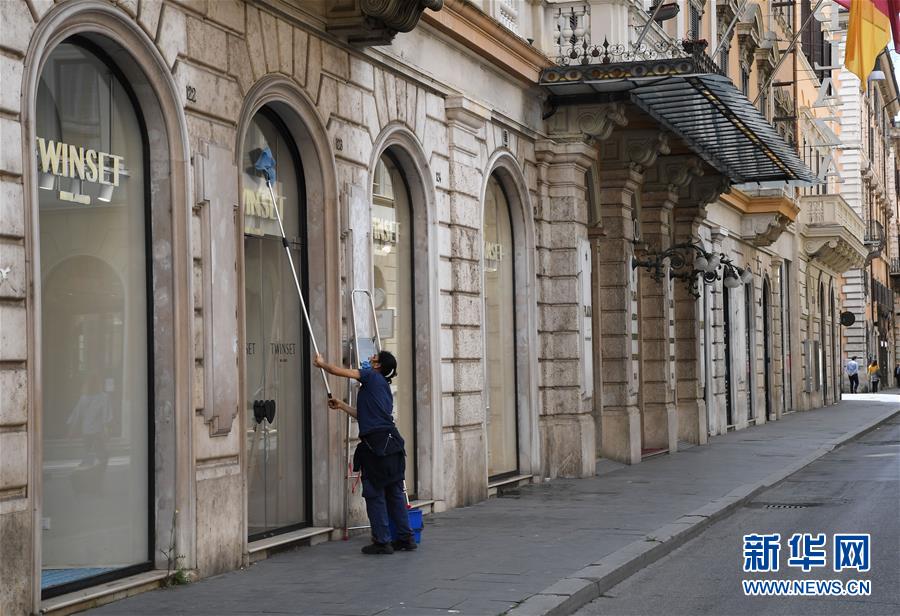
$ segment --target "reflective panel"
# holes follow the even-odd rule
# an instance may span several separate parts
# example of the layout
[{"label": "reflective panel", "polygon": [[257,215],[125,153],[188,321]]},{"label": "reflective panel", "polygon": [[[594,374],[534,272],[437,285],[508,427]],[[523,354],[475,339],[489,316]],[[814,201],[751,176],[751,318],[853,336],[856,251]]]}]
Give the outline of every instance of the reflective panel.
[{"label": "reflective panel", "polygon": [[41,510],[43,589],[149,561],[150,493],[148,455],[150,436],[147,279],[144,132],[124,86],[105,62],[79,45],[62,44],[52,53],[43,70],[38,92],[35,151],[38,158],[42,347],[42,383],[43,501]]},{"label": "reflective panel", "polygon": [[391,384],[394,397],[394,415],[397,426],[407,444],[407,459],[406,482],[410,496],[414,496],[417,490],[415,467],[415,376],[412,241],[411,208],[404,181],[398,168],[385,153],[377,163],[373,185],[373,200],[371,213],[373,268],[373,296],[383,349],[394,354],[398,363],[398,375]]},{"label": "reflective panel", "polygon": [[488,429],[488,473],[490,477],[518,471],[515,319],[514,248],[508,201],[498,181],[491,176],[485,196],[483,238],[485,337],[488,407],[486,418]]},{"label": "reflective panel", "polygon": [[[300,304],[290,266],[282,243],[275,206],[282,217],[286,236],[291,244],[292,256],[303,286],[306,255],[303,247],[305,206],[300,181],[299,159],[277,117],[265,110],[255,116],[245,138],[242,197],[244,209],[245,252],[246,368],[246,412],[248,504],[248,530],[251,538],[308,523],[308,492],[309,478],[308,445],[309,434],[308,399],[309,355]],[[264,180],[254,171],[253,164],[263,147],[270,147],[277,164],[274,203]]]}]

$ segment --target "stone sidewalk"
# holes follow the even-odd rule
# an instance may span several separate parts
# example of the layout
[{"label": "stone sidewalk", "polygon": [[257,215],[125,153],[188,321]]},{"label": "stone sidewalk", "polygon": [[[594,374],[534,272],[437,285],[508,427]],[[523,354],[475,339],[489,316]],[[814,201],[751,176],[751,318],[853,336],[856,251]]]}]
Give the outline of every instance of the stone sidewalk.
[{"label": "stone sidewalk", "polygon": [[577,480],[560,479],[521,488],[512,494],[427,517],[419,551],[371,558],[358,553],[366,538],[331,542],[273,556],[250,567],[185,586],[149,592],[93,610],[97,614],[176,614],[209,615],[270,613],[331,615],[462,614],[569,614],[618,581],[667,553],[764,487],[777,482],[847,440],[875,426],[900,410],[900,395],[866,393],[827,408],[788,415],[780,421],[712,438],[708,446],[688,448],[673,455],[657,456],[632,467],[601,461],[597,477]]}]

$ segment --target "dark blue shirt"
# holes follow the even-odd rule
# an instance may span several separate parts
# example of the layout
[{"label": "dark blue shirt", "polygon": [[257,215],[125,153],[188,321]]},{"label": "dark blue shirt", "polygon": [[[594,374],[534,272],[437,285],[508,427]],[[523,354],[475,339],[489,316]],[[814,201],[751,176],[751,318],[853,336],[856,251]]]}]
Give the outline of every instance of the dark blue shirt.
[{"label": "dark blue shirt", "polygon": [[386,430],[395,427],[392,415],[393,398],[390,386],[380,372],[370,368],[361,368],[359,378],[361,385],[357,400],[357,418],[359,426],[359,435],[363,436],[378,430]]}]

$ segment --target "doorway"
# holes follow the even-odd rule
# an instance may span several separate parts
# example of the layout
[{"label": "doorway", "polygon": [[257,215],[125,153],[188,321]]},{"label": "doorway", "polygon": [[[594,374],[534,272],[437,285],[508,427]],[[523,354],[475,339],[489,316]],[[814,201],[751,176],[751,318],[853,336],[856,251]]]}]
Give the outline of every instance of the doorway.
[{"label": "doorway", "polygon": [[[246,336],[246,415],[248,506],[248,534],[252,540],[309,525],[311,515],[309,384],[309,342],[302,320],[300,303],[278,224],[279,212],[283,221],[284,231],[304,294],[308,291],[306,208],[302,169],[299,154],[287,128],[273,110],[263,107],[252,120],[245,139],[243,170]],[[253,170],[253,162],[264,147],[270,148],[277,163],[277,177],[273,185],[275,200],[274,204],[264,179]]]},{"label": "doorway", "polygon": [[770,288],[768,277],[763,278],[762,295],[763,333],[764,371],[764,387],[765,415],[768,421],[774,419],[774,415],[772,407],[772,393],[771,395],[772,381],[771,375],[772,367],[772,355],[771,346],[772,342],[771,329]]},{"label": "doorway", "polygon": [[483,246],[486,384],[488,404],[486,409],[488,474],[490,479],[511,475],[518,473],[518,407],[516,373],[516,329],[515,282],[513,232],[508,199],[501,184],[494,176],[488,182],[484,207]]},{"label": "doorway", "polygon": [[723,286],[723,314],[724,320],[723,327],[724,347],[725,357],[724,366],[725,370],[724,379],[726,410],[726,430],[734,427],[732,391],[732,352],[731,327],[731,306],[730,289]]}]

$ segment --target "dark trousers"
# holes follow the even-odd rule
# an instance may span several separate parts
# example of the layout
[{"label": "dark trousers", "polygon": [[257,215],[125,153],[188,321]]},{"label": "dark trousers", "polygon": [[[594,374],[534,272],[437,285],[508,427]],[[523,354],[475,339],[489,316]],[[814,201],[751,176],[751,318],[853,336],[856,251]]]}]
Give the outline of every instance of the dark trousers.
[{"label": "dark trousers", "polygon": [[851,394],[857,392],[859,385],[859,378],[858,374],[849,375],[850,391]]},{"label": "dark trousers", "polygon": [[413,534],[409,524],[406,501],[403,491],[403,482],[399,481],[378,489],[363,477],[363,496],[365,500],[373,541],[380,543],[387,543],[391,541],[388,518],[393,522],[398,532],[398,539],[408,540]]},{"label": "dark trousers", "polygon": [[874,393],[878,391],[879,380],[874,380],[874,378],[871,382],[871,391]]}]

